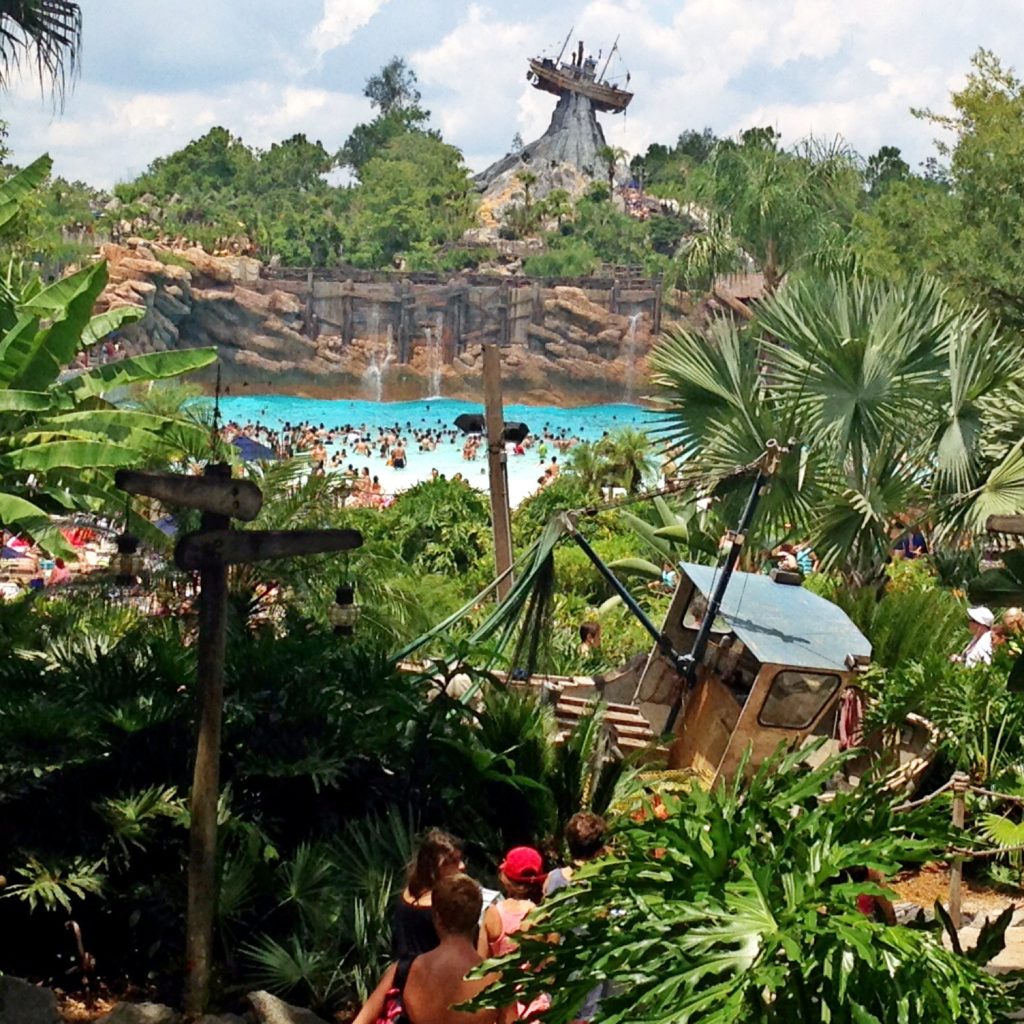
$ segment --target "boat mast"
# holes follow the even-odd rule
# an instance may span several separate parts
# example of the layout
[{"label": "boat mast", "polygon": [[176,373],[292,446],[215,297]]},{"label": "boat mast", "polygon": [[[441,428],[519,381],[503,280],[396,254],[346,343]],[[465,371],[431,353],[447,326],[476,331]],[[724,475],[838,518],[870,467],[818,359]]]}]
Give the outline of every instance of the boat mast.
[{"label": "boat mast", "polygon": [[568,43],[574,28],[574,24],[568,32],[562,47],[556,60],[556,66],[560,65],[565,49]]},{"label": "boat mast", "polygon": [[609,53],[608,57],[602,70],[596,81],[598,82],[602,82],[608,69],[611,59],[617,48],[619,36],[617,36]]}]

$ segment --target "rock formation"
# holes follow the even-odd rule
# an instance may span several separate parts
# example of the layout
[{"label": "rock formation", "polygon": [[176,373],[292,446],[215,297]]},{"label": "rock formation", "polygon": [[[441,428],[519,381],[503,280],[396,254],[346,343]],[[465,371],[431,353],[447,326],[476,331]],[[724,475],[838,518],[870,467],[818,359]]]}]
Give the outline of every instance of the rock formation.
[{"label": "rock formation", "polygon": [[603,132],[590,99],[580,93],[566,92],[559,98],[547,130],[540,138],[528,144],[518,153],[507,155],[489,167],[474,179],[482,189],[488,190],[496,179],[510,172],[528,170],[536,173],[568,163],[591,179],[604,175],[605,166],[599,155],[601,149],[607,145]]},{"label": "rock formation", "polygon": [[[312,302],[306,281],[262,277],[259,262],[243,257],[214,257],[198,249],[176,252],[133,238],[126,246],[104,245],[110,280],[98,310],[129,304],[144,307],[147,316],[122,330],[119,339],[129,354],[212,345],[219,349],[223,385],[232,394],[291,394],[322,398],[413,400],[433,395],[478,400],[482,393],[482,344],[498,340],[492,306],[504,300],[511,310],[503,352],[506,400],[561,405],[630,400],[643,395],[653,324],[652,292],[622,287],[611,301],[613,291],[520,282],[511,288],[494,278],[471,283],[460,279],[415,284],[399,275],[378,274],[365,283],[325,281],[319,292],[332,291],[332,297]],[[396,334],[379,310],[399,309],[394,290],[408,289],[405,353],[402,357]],[[464,295],[469,317],[456,345],[445,325],[445,311],[459,294]],[[350,307],[361,302],[350,339],[328,318],[334,303]],[[312,330],[308,320],[312,308],[322,311]],[[504,287],[509,297],[497,299]]]}]

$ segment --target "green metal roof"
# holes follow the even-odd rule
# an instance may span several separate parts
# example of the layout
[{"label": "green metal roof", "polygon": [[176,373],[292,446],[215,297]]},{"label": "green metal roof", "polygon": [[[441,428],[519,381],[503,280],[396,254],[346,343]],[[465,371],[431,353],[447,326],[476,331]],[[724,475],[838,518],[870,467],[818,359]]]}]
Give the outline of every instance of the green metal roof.
[{"label": "green metal roof", "polygon": [[[800,586],[774,583],[768,575],[736,572],[729,582],[719,615],[760,662],[782,664],[807,669],[845,671],[847,655],[871,656],[871,644],[838,606]],[[714,567],[681,562],[679,567],[705,597],[709,597],[718,570]]]}]

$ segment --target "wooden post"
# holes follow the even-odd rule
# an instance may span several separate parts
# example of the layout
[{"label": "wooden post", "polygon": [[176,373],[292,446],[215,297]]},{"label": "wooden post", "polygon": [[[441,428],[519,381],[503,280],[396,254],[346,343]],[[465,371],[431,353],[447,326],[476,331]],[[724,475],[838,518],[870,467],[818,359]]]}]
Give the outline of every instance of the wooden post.
[{"label": "wooden post", "polygon": [[304,332],[308,337],[311,333],[312,316],[314,311],[314,296],[313,291],[314,287],[313,270],[309,269],[307,272],[307,290],[306,303],[304,317]]},{"label": "wooden post", "polygon": [[542,325],[544,321],[544,309],[541,294],[541,289],[540,282],[535,280],[532,286],[532,294],[531,323],[538,325]]},{"label": "wooden post", "polygon": [[654,335],[660,334],[661,329],[663,294],[663,277],[659,274],[656,279],[655,284],[655,288],[654,307],[652,319],[652,330]]},{"label": "wooden post", "polygon": [[495,552],[496,573],[501,579],[497,587],[498,601],[504,600],[511,588],[513,582],[511,577],[512,551],[507,474],[507,458],[505,450],[500,347],[493,344],[484,344],[483,349],[483,374],[491,507]]},{"label": "wooden post", "polygon": [[227,565],[278,558],[350,550],[362,545],[362,535],[352,530],[232,531],[231,518],[253,521],[261,509],[263,494],[251,481],[233,481],[227,464],[208,465],[202,477],[118,469],[114,484],[127,493],[155,497],[169,504],[203,510],[201,530],[178,539],[174,560],[180,569],[199,570],[201,584],[197,654],[197,740],[190,805],[190,837],[186,929],[185,1012],[191,1020],[203,1015],[209,998],[214,923],[217,900],[217,818],[226,636]]},{"label": "wooden post", "polygon": [[354,285],[350,278],[343,283],[341,335],[343,347],[348,347],[352,342],[354,334]]},{"label": "wooden post", "polygon": [[619,282],[617,277],[613,278],[609,294],[609,311],[613,314],[618,314],[619,310]]},{"label": "wooden post", "polygon": [[[951,863],[949,901],[949,914],[955,928],[959,929],[962,925],[961,904],[961,893],[963,866],[963,858],[955,857]],[[963,829],[965,822],[965,797],[969,780],[966,774],[959,772],[953,774],[952,824],[955,829]]]},{"label": "wooden post", "polygon": [[[198,724],[190,810],[190,836],[186,930],[186,975],[185,1012],[193,1018],[205,1013],[209,995],[214,920],[217,901],[217,815],[226,633],[227,569],[223,562],[206,562],[200,572],[200,597],[198,643]],[[208,512],[202,516],[202,530],[227,529],[231,523],[229,517]],[[230,481],[230,467],[224,463],[206,466],[204,476]]]},{"label": "wooden post", "polygon": [[510,336],[509,299],[509,286],[507,281],[502,281],[499,287],[499,301],[497,305],[498,321],[498,344],[503,347],[508,345]]}]

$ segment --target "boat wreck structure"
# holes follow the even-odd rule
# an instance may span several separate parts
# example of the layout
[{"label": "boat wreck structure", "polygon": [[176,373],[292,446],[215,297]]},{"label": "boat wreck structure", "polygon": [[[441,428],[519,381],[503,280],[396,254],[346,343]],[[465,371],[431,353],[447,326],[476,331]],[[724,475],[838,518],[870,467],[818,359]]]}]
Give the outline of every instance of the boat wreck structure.
[{"label": "boat wreck structure", "polygon": [[596,113],[623,113],[634,97],[627,87],[631,75],[626,71],[621,84],[606,77],[612,60],[618,49],[617,39],[599,71],[597,58],[584,54],[584,43],[580,41],[568,60],[563,59],[569,40],[568,35],[557,58],[540,56],[529,59],[527,76],[532,86],[559,98],[545,134],[516,153],[510,153],[478,175],[475,180],[482,190],[488,189],[508,174],[527,170],[538,173],[570,164],[589,177],[604,177],[605,165],[600,153],[607,143]]}]

